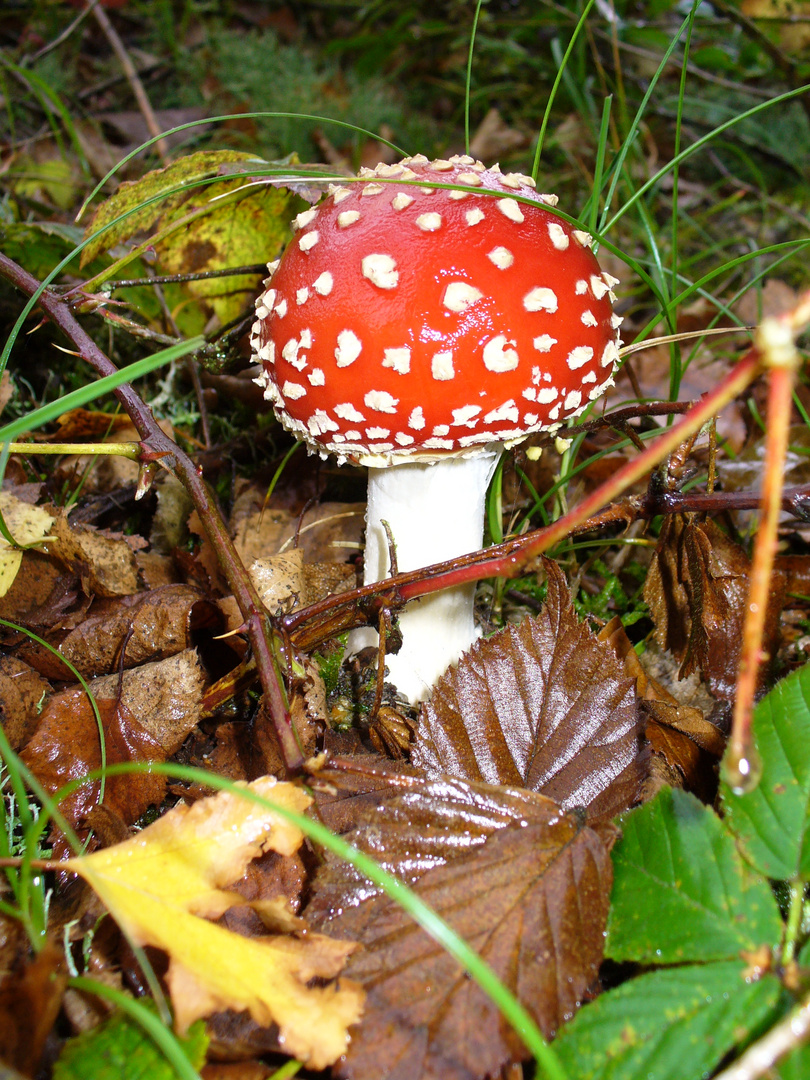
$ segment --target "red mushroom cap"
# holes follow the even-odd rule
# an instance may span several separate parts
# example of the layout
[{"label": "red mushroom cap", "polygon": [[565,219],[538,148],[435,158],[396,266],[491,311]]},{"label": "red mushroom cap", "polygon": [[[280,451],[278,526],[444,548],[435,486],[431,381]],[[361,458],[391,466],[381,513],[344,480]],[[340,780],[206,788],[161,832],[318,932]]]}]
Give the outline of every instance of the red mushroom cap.
[{"label": "red mushroom cap", "polygon": [[[612,311],[614,278],[602,272],[589,246],[592,239],[543,207],[556,205],[556,196],[535,194],[532,178],[488,168],[466,156],[431,162],[420,156],[361,172],[360,181],[331,187],[328,197],[296,219],[297,231],[258,301],[251,343],[265,370],[261,379],[283,425],[318,450],[373,466],[473,453],[493,443],[512,443],[535,431],[554,429],[599,396],[610,386],[618,356],[618,318]],[[449,190],[434,184],[460,184],[475,191]]]}]

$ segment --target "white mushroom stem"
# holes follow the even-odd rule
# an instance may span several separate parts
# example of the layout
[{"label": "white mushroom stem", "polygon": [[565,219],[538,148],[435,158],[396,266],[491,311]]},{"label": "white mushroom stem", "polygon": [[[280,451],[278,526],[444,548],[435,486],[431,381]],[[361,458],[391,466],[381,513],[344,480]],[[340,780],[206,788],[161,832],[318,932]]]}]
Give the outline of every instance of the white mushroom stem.
[{"label": "white mushroom stem", "polygon": [[[364,583],[377,582],[390,575],[388,540],[381,522],[388,522],[395,542],[399,573],[417,569],[481,549],[482,545],[486,492],[501,451],[493,448],[470,458],[453,457],[435,464],[407,463],[369,470]],[[410,603],[399,616],[403,642],[399,653],[385,657],[391,680],[413,704],[426,698],[437,679],[470,647],[476,637],[473,611],[474,585],[446,589]],[[359,631],[352,634],[352,651],[378,641],[374,631]]]}]

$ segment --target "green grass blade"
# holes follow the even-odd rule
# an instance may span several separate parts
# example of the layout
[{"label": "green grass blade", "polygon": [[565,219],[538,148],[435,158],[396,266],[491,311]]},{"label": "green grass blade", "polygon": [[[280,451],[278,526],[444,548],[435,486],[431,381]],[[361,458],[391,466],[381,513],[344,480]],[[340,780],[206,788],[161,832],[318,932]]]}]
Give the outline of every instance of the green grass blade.
[{"label": "green grass blade", "polygon": [[133,381],[170,362],[195,351],[205,344],[203,336],[197,336],[164,349],[153,355],[131,364],[117,372],[97,380],[37,409],[33,412],[0,428],[0,443],[10,442],[20,435],[42,426],[71,409],[82,406],[123,384]]},{"label": "green grass blade", "polygon": [[481,10],[484,0],[477,0],[470,37],[465,83],[464,121],[465,125],[465,153],[469,155],[470,139],[470,116],[471,80],[475,41]]},{"label": "green grass blade", "polygon": [[587,19],[595,0],[588,0],[577,22],[566,50],[558,67],[557,73],[545,109],[537,142],[531,174],[533,178],[537,180],[541,155],[544,143],[546,130],[550,120],[552,108],[570,56]]}]

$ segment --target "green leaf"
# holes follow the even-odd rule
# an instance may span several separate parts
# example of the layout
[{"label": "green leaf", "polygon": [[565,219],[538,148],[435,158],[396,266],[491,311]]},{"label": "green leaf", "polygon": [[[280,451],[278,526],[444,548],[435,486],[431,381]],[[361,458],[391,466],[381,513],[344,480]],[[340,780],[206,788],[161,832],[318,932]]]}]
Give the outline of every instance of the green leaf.
[{"label": "green leaf", "polygon": [[[96,1080],[175,1080],[177,1073],[153,1040],[131,1016],[117,1010],[106,1022],[68,1041],[53,1069],[53,1080],[86,1080],[89,1076]],[[203,1022],[199,1021],[192,1025],[186,1037],[177,1040],[195,1070],[199,1070],[205,1062],[208,1040]],[[140,1004],[156,1014],[157,1010],[151,1000],[145,999]]]},{"label": "green leaf", "polygon": [[724,783],[721,787],[722,806],[728,826],[739,840],[744,854],[763,875],[775,880],[791,880],[810,877],[810,840],[808,836],[808,807],[810,803],[810,665],[806,665],[777,684],[757,705],[753,719],[753,732],[762,762],[762,777],[756,789],[744,795],[737,795]]},{"label": "green leaf", "polygon": [[746,982],[743,961],[726,961],[699,965],[689,965],[642,975],[607,993],[582,1009],[553,1045],[568,1076],[583,1080],[691,1080],[708,1074],[727,1053],[768,1020],[780,996],[779,980],[769,975],[757,982]]},{"label": "green leaf", "polygon": [[680,790],[664,789],[654,800],[624,816],[621,823],[624,836],[613,851],[614,879],[606,955],[618,960],[633,960],[649,963],[676,963],[736,958],[741,951],[778,943],[783,929],[779,909],[766,882],[753,878],[737,851],[734,841],[716,815],[692,796]]},{"label": "green leaf", "polygon": [[[0,227],[0,248],[7,257],[18,263],[39,279],[43,278],[82,241],[82,230],[77,227],[55,222],[32,223],[12,222],[1,222]],[[78,274],[78,254],[76,260],[65,267],[65,272]],[[102,269],[100,262],[97,268]]]},{"label": "green leaf", "polygon": [[804,1045],[799,1047],[788,1055],[778,1064],[777,1068],[769,1071],[768,1076],[780,1080],[806,1080],[810,1073],[810,1046]]}]

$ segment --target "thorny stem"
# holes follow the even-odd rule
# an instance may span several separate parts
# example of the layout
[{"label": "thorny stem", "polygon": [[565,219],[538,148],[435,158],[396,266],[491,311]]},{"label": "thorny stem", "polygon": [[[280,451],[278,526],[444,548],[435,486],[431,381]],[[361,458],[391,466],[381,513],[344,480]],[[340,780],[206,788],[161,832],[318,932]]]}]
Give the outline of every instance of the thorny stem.
[{"label": "thorny stem", "polygon": [[[401,607],[406,601],[436,590],[495,576],[510,577],[519,575],[527,563],[566,537],[619,523],[629,524],[640,517],[691,509],[710,509],[717,505],[727,507],[731,498],[741,509],[758,505],[754,498],[729,494],[708,496],[691,493],[685,497],[675,493],[628,497],[603,510],[606,505],[676,448],[708,419],[743,390],[758,372],[758,352],[750,350],[717,388],[695,405],[679,423],[668,429],[636,459],[626,465],[579,506],[550,526],[478,552],[367,585],[353,592],[332,596],[284,617],[282,623],[297,645],[305,649],[343,631],[368,624],[383,607]],[[802,508],[808,493],[802,488],[791,493],[792,502],[786,509]]]},{"label": "thorny stem", "polygon": [[726,377],[713,391],[707,394],[677,423],[668,429],[635,458],[630,460],[577,506],[548,527],[535,533],[532,538],[523,537],[517,551],[500,558],[491,558],[483,565],[460,569],[457,573],[438,575],[430,582],[416,582],[399,590],[404,603],[438,586],[447,587],[490,576],[513,577],[520,573],[526,564],[562,540],[648,473],[692,434],[698,432],[705,423],[749,384],[759,371],[759,351],[752,347]]},{"label": "thorny stem", "polygon": [[[285,617],[282,624],[300,647],[306,648],[344,630],[365,624],[383,607],[399,607],[410,600],[437,590],[496,576],[511,577],[519,575],[528,563],[570,535],[655,514],[736,507],[749,508],[758,504],[751,496],[730,494],[649,494],[645,497],[628,497],[603,510],[631,485],[641,479],[743,391],[761,370],[760,349],[754,344],[717,387],[692,406],[679,422],[667,429],[636,458],[625,465],[578,506],[550,526],[491,548],[366,586],[351,593],[331,597]],[[806,511],[807,492],[804,488],[784,492],[785,509],[802,514]],[[810,293],[803,303],[810,306]],[[799,326],[800,314],[794,320]]]},{"label": "thorny stem", "polygon": [[[762,646],[776,546],[784,473],[784,458],[787,451],[795,366],[792,362],[771,369],[768,399],[761,511],[752,558],[730,742],[724,765],[725,780],[739,793],[751,790],[758,784],[761,774],[761,763],[752,737],[751,726],[753,707],[763,655]],[[767,337],[762,348],[768,364],[768,344]],[[771,326],[777,321],[769,320],[762,327]]]},{"label": "thorny stem", "polygon": [[761,767],[752,738],[751,724],[759,670],[762,659],[762,644],[776,547],[784,477],[784,461],[788,446],[793,386],[800,359],[794,343],[794,336],[810,316],[810,293],[803,296],[796,308],[780,317],[764,319],[755,336],[755,344],[769,373],[769,384],[765,452],[765,469],[762,486],[762,509],[753,554],[730,742],[723,766],[724,777],[732,788],[740,793],[752,790],[759,782]]},{"label": "thorny stem", "polygon": [[[283,687],[279,654],[282,649],[281,640],[240,560],[204,481],[193,462],[159,427],[151,411],[129,384],[123,382],[114,392],[141,436],[144,462],[157,461],[182,483],[192,499],[207,537],[213,548],[244,619],[245,627],[253,649],[267,705],[287,769],[293,771],[301,767],[303,759],[292,724]],[[102,376],[116,374],[116,367],[77,321],[66,300],[46,289],[39,298],[38,305],[75,346],[80,356]],[[30,297],[39,289],[39,281],[0,252],[0,275]]]}]

